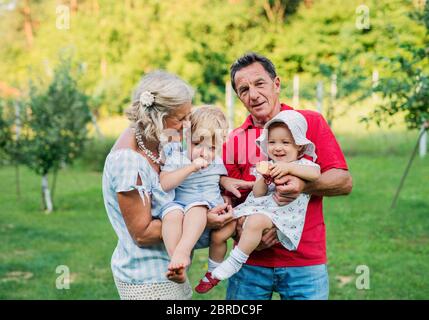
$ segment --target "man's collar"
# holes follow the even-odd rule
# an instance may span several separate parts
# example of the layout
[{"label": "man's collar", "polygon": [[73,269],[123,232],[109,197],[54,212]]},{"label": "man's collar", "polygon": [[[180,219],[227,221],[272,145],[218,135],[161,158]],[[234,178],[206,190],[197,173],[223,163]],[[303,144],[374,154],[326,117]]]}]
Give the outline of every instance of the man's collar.
[{"label": "man's collar", "polygon": [[[253,119],[251,115],[249,114],[246,118],[244,122],[240,127],[241,129],[246,130],[254,127]],[[293,108],[285,104],[281,104],[281,111],[289,110],[293,110]]]}]

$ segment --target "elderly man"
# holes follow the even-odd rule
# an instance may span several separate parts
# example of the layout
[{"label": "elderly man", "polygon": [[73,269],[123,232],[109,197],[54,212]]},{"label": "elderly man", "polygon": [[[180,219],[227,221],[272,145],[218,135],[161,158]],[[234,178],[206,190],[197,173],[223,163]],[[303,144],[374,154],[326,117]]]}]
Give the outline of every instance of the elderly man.
[{"label": "elderly man", "polygon": [[[300,243],[296,251],[289,251],[278,243],[275,229],[268,231],[263,237],[260,246],[250,256],[243,268],[229,280],[226,299],[271,299],[273,292],[279,292],[281,299],[328,299],[329,291],[326,251],[326,240],[322,201],[323,196],[348,195],[352,189],[352,180],[343,154],[332,132],[323,117],[319,113],[307,110],[298,110],[306,118],[308,125],[307,138],[315,143],[318,163],[321,168],[322,175],[317,181],[309,183],[293,176],[288,176],[275,180],[277,186],[274,198],[279,205],[285,205],[293,201],[302,191],[312,195],[307,210],[305,224]],[[241,126],[233,131],[224,147],[224,161],[229,177],[249,181],[255,181],[254,170],[255,164],[264,158],[255,141],[259,136],[265,123],[281,111],[293,109],[279,101],[280,87],[280,79],[277,75],[273,63],[265,57],[254,53],[248,53],[238,59],[231,67],[231,78],[233,89],[250,114]],[[251,189],[242,189],[240,198],[227,193],[234,206],[244,201]],[[237,233],[240,234],[243,220],[237,225]]]}]

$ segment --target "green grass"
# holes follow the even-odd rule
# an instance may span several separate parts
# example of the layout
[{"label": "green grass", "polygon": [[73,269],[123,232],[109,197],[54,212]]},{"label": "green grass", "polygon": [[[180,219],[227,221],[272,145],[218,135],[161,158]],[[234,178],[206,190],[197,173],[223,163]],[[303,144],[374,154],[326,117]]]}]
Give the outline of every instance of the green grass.
[{"label": "green grass", "polygon": [[[349,197],[324,198],[324,214],[327,227],[327,238],[331,299],[426,299],[429,294],[429,156],[425,159],[416,158],[406,182],[395,210],[388,209],[415,141],[416,134],[392,133],[388,135],[340,135],[339,140],[348,156],[348,161],[354,180],[354,190]],[[13,166],[0,168],[0,299],[118,299],[110,268],[110,258],[116,243],[116,237],[107,218],[104,208],[101,191],[101,173],[92,171],[81,165],[60,171],[55,197],[56,211],[48,216],[41,211],[40,188],[40,178],[25,168],[21,168],[22,197],[18,200],[15,194],[15,174]],[[207,250],[196,250],[190,273],[190,280],[194,286],[206,270]],[[55,272],[58,265],[66,265],[70,268],[72,281],[69,290],[58,290],[55,286],[56,279],[59,275]],[[357,290],[355,286],[357,265],[368,265],[370,272],[370,290]],[[206,295],[194,295],[194,299],[224,299],[227,283],[223,283]]]}]

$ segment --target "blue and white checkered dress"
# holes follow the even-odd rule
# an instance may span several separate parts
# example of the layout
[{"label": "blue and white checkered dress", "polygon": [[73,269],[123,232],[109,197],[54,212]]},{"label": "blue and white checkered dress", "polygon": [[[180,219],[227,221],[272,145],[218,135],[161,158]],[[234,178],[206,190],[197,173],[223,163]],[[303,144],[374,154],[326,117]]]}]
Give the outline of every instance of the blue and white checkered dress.
[{"label": "blue and white checkered dress", "polygon": [[[169,257],[163,243],[158,244],[145,247],[138,247],[129,233],[119,207],[117,196],[117,192],[124,192],[133,190],[137,190],[141,196],[142,201],[146,201],[144,195],[149,195],[151,199],[152,209],[152,215],[157,216],[161,207],[172,200],[171,195],[163,191],[160,186],[158,173],[152,168],[146,158],[135,151],[130,149],[118,149],[113,151],[107,156],[103,173],[103,178],[102,185],[104,201],[109,219],[118,237],[118,242],[113,254],[111,261],[112,272],[115,278],[126,283],[137,284],[166,282],[170,281],[165,276],[169,262]],[[140,176],[143,185],[136,185],[138,175]]]}]

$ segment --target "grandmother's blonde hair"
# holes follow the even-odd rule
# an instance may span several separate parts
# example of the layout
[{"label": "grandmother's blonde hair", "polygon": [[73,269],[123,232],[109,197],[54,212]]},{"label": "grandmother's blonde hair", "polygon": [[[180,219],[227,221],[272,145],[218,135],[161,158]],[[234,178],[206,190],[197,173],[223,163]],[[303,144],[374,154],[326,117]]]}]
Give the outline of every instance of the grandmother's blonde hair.
[{"label": "grandmother's blonde hair", "polygon": [[[194,95],[194,91],[190,85],[176,75],[161,70],[157,70],[149,73],[144,76],[139,83],[133,94],[131,106],[125,112],[126,116],[131,122],[131,127],[138,127],[146,140],[159,142],[164,128],[164,123],[165,117],[173,113],[175,108],[179,107],[186,103],[191,103]],[[154,101],[152,105],[146,106],[140,103],[140,95],[146,91],[150,92],[154,97]]]},{"label": "grandmother's blonde hair", "polygon": [[212,139],[208,141],[210,142],[215,139],[216,152],[220,154],[221,147],[228,133],[228,123],[225,115],[220,108],[212,105],[202,105],[193,109],[190,117],[191,125],[192,140],[195,141],[195,140]]}]

